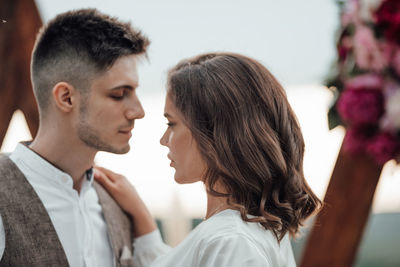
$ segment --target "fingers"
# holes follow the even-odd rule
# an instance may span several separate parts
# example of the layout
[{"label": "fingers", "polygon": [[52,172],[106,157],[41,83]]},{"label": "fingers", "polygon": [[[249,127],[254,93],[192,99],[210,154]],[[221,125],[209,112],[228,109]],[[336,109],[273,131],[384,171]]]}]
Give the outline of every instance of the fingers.
[{"label": "fingers", "polygon": [[94,178],[104,187],[108,189],[113,189],[114,185],[114,182],[105,174],[98,169],[96,169],[97,167],[94,170]]},{"label": "fingers", "polygon": [[98,170],[108,177],[108,178],[114,182],[115,182],[115,181],[120,175],[111,171],[111,170],[98,166],[93,167]]}]

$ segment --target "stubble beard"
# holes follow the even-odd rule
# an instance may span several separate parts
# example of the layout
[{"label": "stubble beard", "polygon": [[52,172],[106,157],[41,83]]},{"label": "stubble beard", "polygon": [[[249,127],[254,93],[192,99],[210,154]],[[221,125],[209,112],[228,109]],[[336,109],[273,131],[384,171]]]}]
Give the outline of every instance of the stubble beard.
[{"label": "stubble beard", "polygon": [[106,142],[101,139],[100,134],[96,129],[91,126],[87,119],[87,105],[82,105],[80,109],[80,116],[78,125],[77,132],[79,138],[85,145],[98,151],[102,151],[117,154],[124,154],[129,152],[130,148],[129,144],[128,144],[122,148],[117,148]]}]

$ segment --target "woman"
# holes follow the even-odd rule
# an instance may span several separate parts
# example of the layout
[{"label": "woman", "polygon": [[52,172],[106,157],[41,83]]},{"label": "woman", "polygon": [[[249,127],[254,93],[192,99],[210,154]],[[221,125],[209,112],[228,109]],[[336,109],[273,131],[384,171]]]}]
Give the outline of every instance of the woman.
[{"label": "woman", "polygon": [[103,169],[96,177],[135,221],[137,237],[144,234],[135,241],[135,264],[158,266],[295,266],[288,235],[295,235],[305,219],[320,207],[321,203],[306,183],[303,172],[304,141],[296,118],[288,102],[283,88],[264,66],[252,59],[238,54],[222,53],[203,54],[181,62],[168,73],[167,94],[164,114],[168,121],[168,128],[160,140],[161,144],[169,148],[168,156],[175,171],[175,181],[182,184],[203,181],[207,191],[207,212],[204,221],[192,231],[180,245],[169,251],[157,240],[154,223],[140,199],[124,177]]}]

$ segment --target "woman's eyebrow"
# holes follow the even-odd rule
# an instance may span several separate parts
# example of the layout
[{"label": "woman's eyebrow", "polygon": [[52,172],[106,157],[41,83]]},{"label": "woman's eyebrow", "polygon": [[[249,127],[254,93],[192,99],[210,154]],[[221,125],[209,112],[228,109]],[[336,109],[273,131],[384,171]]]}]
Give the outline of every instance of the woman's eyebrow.
[{"label": "woman's eyebrow", "polygon": [[164,113],[164,117],[169,118],[174,117],[172,116],[166,112]]}]

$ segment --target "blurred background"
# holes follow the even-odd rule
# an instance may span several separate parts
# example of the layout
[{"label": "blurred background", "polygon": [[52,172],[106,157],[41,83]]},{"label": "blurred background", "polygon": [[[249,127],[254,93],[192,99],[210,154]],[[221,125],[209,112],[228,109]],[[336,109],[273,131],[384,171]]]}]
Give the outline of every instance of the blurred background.
[{"label": "blurred background", "polygon": [[[140,86],[137,91],[146,112],[145,118],[136,122],[131,141],[131,151],[125,155],[116,155],[100,152],[95,159],[98,164],[125,175],[135,186],[154,216],[158,219],[166,242],[172,245],[178,244],[205,214],[206,204],[205,191],[202,184],[179,185],[174,182],[174,171],[169,165],[166,148],[159,145],[159,139],[166,128],[166,121],[163,116],[166,71],[180,60],[200,53],[214,51],[228,51],[241,53],[259,60],[275,75],[285,88],[290,102],[300,121],[306,145],[304,171],[309,184],[319,197],[323,199],[345,132],[340,126],[329,132],[326,115],[333,98],[332,93],[323,86],[325,79],[336,56],[335,43],[337,30],[339,26],[339,8],[335,1],[310,0],[306,1],[286,0],[281,1],[265,0],[205,0],[201,1],[185,0],[158,1],[154,0],[115,0],[111,1],[89,0],[35,0],[44,23],[59,13],[73,9],[92,7],[130,22],[148,36],[152,41],[148,54],[150,59],[141,61],[139,68]],[[400,168],[390,160],[384,167],[374,198],[372,212],[357,259],[356,266],[400,266],[400,235],[397,227],[400,222]],[[13,117],[1,148],[1,152],[12,152],[18,142],[31,139],[23,114],[17,110]],[[298,258],[306,235],[293,245]]]}]

